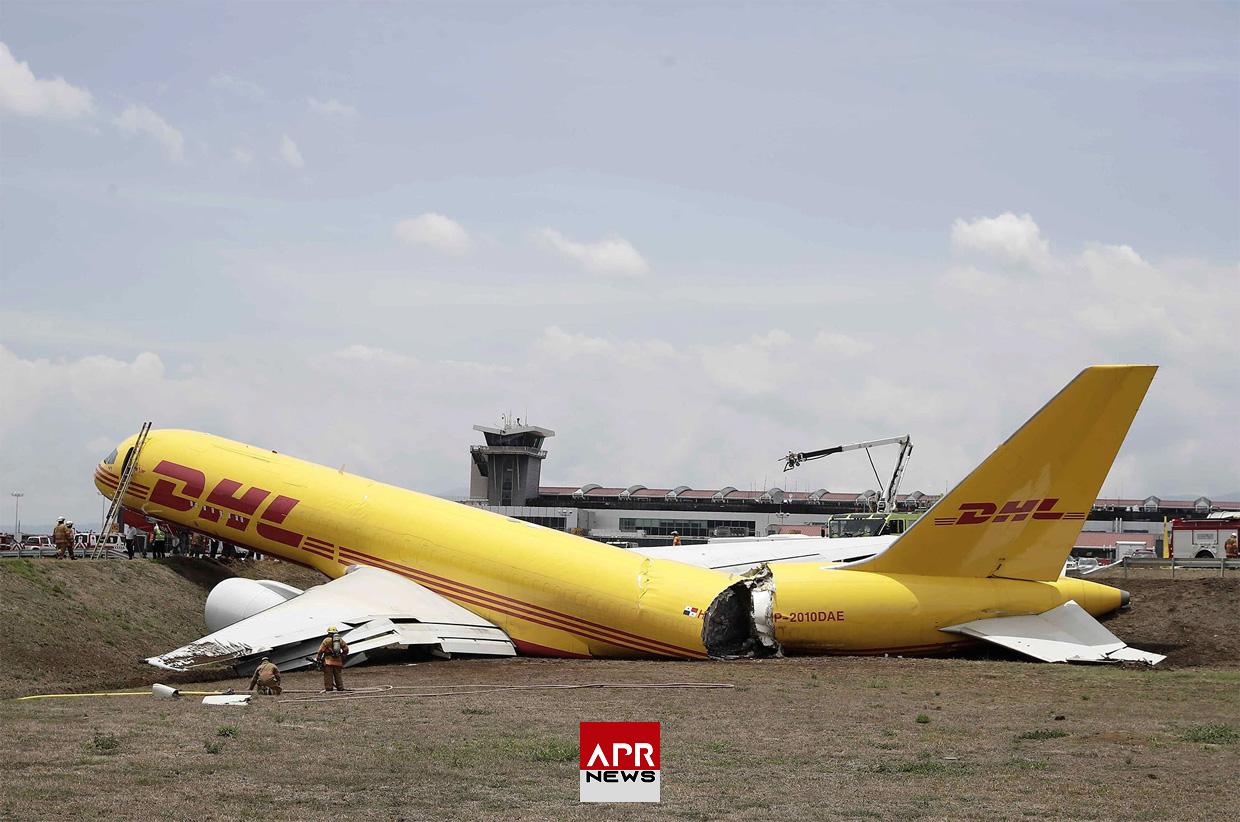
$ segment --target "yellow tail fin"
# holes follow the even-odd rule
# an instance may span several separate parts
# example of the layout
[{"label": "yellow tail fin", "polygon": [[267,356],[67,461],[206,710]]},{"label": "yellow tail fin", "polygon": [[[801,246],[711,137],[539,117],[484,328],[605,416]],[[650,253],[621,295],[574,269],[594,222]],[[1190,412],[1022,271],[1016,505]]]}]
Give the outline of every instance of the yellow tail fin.
[{"label": "yellow tail fin", "polygon": [[882,554],[855,567],[880,573],[1046,580],[1056,579],[1093,504],[1154,375],[1157,366],[1113,365],[1088,367],[1070,383]]}]

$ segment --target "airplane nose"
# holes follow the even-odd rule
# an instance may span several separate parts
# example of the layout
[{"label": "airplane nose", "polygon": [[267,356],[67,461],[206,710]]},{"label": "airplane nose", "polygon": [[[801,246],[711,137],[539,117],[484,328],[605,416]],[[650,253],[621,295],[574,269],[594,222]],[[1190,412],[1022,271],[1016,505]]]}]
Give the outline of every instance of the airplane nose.
[{"label": "airplane nose", "polygon": [[116,464],[119,452],[119,447],[112,450],[110,454],[102,459],[97,465],[94,477],[96,488],[106,497],[111,498],[118,487],[119,481],[119,468]]}]

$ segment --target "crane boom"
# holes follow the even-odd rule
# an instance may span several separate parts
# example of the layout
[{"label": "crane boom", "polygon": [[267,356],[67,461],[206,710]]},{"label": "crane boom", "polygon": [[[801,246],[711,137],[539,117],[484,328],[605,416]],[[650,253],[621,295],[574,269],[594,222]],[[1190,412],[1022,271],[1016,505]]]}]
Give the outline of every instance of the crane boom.
[{"label": "crane boom", "polygon": [[805,452],[789,452],[783,459],[785,472],[792,470],[805,462],[815,460],[833,454],[856,450],[865,449],[868,453],[870,448],[882,446],[899,444],[901,448],[892,476],[885,493],[881,495],[878,501],[878,510],[885,513],[894,509],[896,496],[905,467],[913,449],[910,435],[862,442]]}]

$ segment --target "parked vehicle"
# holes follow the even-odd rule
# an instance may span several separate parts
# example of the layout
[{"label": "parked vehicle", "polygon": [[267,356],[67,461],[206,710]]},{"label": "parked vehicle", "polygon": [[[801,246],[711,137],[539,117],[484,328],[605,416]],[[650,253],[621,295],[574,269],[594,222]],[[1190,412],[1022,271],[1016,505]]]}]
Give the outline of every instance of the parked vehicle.
[{"label": "parked vehicle", "polygon": [[1240,550],[1237,546],[1237,536],[1240,531],[1240,517],[1228,516],[1212,517],[1197,520],[1175,519],[1171,522],[1172,554],[1176,559],[1203,559],[1240,558]]},{"label": "parked vehicle", "polygon": [[24,555],[28,553],[33,556],[55,556],[56,552],[55,546],[50,536],[46,535],[27,535],[23,541],[20,553]]}]

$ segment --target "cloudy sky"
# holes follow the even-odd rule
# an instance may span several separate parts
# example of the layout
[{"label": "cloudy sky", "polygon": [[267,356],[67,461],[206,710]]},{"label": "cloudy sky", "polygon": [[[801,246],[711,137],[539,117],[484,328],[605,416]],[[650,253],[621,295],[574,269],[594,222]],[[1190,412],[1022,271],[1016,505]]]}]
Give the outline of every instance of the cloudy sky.
[{"label": "cloudy sky", "polygon": [[1240,267],[1240,12],[1234,3],[1020,4],[294,4],[40,3],[9,0],[1,28],[0,491],[24,490],[23,521],[46,522],[59,513],[98,519],[92,464],[143,421],[214,432],[437,494],[464,492],[473,426],[510,411],[555,431],[544,482],[863,489],[875,485],[863,456],[843,456],[779,475],[780,453],[910,432],[917,448],[903,487],[938,492],[965,473],[1087,363],[1149,361],[1163,367],[1104,490],[1107,494],[1240,494]]}]

